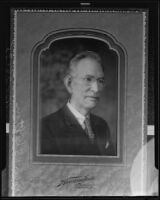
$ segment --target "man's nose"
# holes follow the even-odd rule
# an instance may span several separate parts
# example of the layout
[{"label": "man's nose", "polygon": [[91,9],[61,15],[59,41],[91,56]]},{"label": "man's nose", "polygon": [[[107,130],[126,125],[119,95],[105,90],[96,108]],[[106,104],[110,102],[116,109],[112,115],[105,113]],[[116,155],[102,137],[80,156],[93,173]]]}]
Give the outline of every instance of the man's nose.
[{"label": "man's nose", "polygon": [[91,87],[92,91],[97,92],[99,91],[99,86],[97,82],[98,81],[95,81],[93,82]]}]

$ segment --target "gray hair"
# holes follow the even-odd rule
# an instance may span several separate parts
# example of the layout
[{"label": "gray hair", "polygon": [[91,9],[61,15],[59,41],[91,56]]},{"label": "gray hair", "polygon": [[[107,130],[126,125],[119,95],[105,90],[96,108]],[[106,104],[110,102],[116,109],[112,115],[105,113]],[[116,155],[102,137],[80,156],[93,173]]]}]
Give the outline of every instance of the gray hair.
[{"label": "gray hair", "polygon": [[82,52],[81,52],[72,57],[68,65],[65,75],[70,74],[73,68],[73,66],[76,66],[79,61],[86,58],[90,58],[96,60],[102,67],[103,72],[104,70],[102,63],[102,60],[100,56],[95,52],[91,51],[84,51]]}]

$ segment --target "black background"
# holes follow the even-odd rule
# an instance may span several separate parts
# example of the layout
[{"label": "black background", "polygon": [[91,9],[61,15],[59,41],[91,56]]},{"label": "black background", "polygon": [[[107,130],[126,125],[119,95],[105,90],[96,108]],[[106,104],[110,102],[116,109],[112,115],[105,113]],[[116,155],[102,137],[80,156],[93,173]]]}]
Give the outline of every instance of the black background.
[{"label": "black background", "polygon": [[[159,139],[158,135],[159,133],[159,126],[160,122],[159,115],[159,86],[159,45],[160,41],[159,36],[159,19],[160,5],[159,0],[109,0],[101,1],[103,0],[87,1],[89,0],[79,1],[74,0],[72,1],[65,1],[57,0],[59,1],[49,0],[0,0],[0,18],[1,22],[0,35],[0,77],[0,111],[1,137],[1,145],[0,143],[1,151],[1,170],[4,169],[8,162],[6,154],[8,155],[8,136],[5,131],[6,122],[9,122],[10,91],[9,87],[10,83],[10,55],[11,57],[10,46],[11,21],[10,10],[13,8],[23,8],[58,9],[58,8],[65,9],[72,9],[70,8],[79,9],[103,9],[120,10],[118,9],[128,10],[129,8],[133,10],[142,9],[147,9],[149,13],[148,40],[148,91],[148,125],[155,125],[155,142],[156,167],[158,167],[159,159],[158,155]],[[89,3],[88,5],[80,4],[80,2]]]}]

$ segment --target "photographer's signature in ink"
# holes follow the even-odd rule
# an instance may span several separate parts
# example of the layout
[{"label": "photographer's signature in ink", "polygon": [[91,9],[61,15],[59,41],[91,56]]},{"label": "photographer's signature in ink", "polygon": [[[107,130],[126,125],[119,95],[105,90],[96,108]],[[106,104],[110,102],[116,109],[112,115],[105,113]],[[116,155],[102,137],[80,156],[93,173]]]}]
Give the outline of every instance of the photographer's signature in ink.
[{"label": "photographer's signature in ink", "polygon": [[74,184],[75,188],[79,189],[81,188],[90,189],[94,188],[93,187],[92,181],[96,178],[94,176],[90,176],[86,175],[87,176],[81,176],[69,177],[65,179],[62,179],[58,185],[55,187],[59,188],[64,187],[62,186]]}]

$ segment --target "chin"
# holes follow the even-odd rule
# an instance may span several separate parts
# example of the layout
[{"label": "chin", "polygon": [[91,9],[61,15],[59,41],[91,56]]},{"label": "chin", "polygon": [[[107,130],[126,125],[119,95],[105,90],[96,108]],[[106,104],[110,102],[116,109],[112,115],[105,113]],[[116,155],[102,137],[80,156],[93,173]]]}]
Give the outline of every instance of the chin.
[{"label": "chin", "polygon": [[88,103],[86,106],[87,109],[93,109],[96,105],[96,103],[92,102],[93,103]]}]

